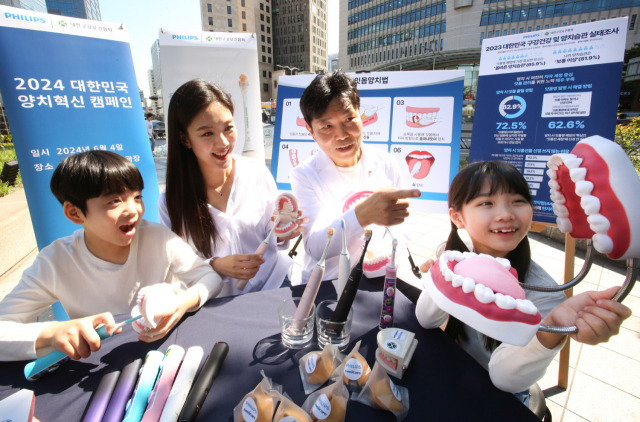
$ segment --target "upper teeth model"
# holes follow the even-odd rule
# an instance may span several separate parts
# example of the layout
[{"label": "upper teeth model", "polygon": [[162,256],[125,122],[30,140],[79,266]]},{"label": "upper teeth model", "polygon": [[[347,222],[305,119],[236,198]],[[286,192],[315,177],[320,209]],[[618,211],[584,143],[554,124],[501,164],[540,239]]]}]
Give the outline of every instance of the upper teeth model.
[{"label": "upper teeth model", "polygon": [[425,288],[431,297],[441,309],[473,328],[499,341],[520,346],[526,345],[537,331],[542,318],[535,305],[527,299],[508,260],[471,252],[445,251],[431,268],[424,282]]},{"label": "upper teeth model", "polygon": [[299,209],[296,197],[289,193],[283,193],[278,196],[275,203],[276,207],[273,212],[274,216],[279,217],[279,221],[275,229],[275,232],[278,237],[285,237],[293,232],[298,226],[297,221]]},{"label": "upper teeth model", "polygon": [[613,259],[640,258],[640,180],[631,162],[622,148],[615,143],[599,136],[592,136],[579,142],[569,154],[554,154],[548,162],[549,183],[554,212],[557,217],[558,228],[563,232],[569,233],[575,238],[592,238],[595,249]]}]

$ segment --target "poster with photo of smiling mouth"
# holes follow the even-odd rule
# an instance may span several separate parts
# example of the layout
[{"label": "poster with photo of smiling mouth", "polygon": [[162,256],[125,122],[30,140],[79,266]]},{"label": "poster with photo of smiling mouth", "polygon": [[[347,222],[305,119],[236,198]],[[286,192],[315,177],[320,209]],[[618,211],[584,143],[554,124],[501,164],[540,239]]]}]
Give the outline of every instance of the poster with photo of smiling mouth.
[{"label": "poster with photo of smiling mouth", "polygon": [[[446,212],[448,188],[459,167],[464,71],[454,70],[450,71],[414,71],[380,72],[350,75],[356,80],[360,94],[360,117],[362,121],[362,141],[387,152],[395,159],[402,175],[405,189],[414,188],[421,190],[421,198],[412,201],[412,210],[428,212]],[[283,76],[279,78],[277,108],[271,166],[271,171],[280,190],[290,190],[289,173],[295,166],[319,153],[319,149],[307,129],[299,107],[300,98],[304,90],[316,75]]]}]

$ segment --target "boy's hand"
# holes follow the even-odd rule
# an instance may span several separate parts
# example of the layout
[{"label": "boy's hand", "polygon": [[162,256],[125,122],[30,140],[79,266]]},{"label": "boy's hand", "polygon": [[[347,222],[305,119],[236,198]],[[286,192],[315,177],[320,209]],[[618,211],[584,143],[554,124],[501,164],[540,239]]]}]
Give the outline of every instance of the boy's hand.
[{"label": "boy's hand", "polygon": [[[582,343],[593,345],[608,341],[613,336],[617,334],[623,321],[631,315],[631,310],[626,306],[611,299],[621,287],[613,287],[603,291],[590,291],[571,297],[552,310],[541,323],[552,326],[577,326],[579,333],[570,335],[575,340]],[[561,335],[538,332],[538,338],[543,345],[550,349],[558,345],[562,339]]]},{"label": "boy's hand", "polygon": [[227,276],[241,280],[249,280],[255,276],[264,260],[261,255],[253,254],[241,254],[236,255],[231,255],[224,257],[211,260],[210,264],[217,273],[223,276]]},{"label": "boy's hand", "polygon": [[365,200],[356,205],[355,210],[358,221],[362,227],[366,227],[372,224],[376,224],[382,226],[390,226],[400,224],[409,216],[409,203],[405,198],[418,198],[421,194],[418,189],[401,190],[393,189],[382,189],[375,192]]},{"label": "boy's hand", "polygon": [[139,340],[149,343],[156,341],[162,338],[168,333],[179,323],[186,312],[195,311],[198,307],[201,298],[195,290],[186,290],[178,293],[175,308],[163,310],[164,313],[156,314],[156,317],[163,318],[156,328],[141,332],[139,335]]},{"label": "boy's hand", "polygon": [[46,347],[51,347],[68,355],[71,359],[78,360],[82,358],[87,358],[91,353],[100,349],[100,338],[95,328],[102,324],[106,326],[107,334],[112,334],[115,327],[115,322],[110,312],[100,314],[68,321],[54,322],[50,324],[41,332],[36,341],[36,350]]}]

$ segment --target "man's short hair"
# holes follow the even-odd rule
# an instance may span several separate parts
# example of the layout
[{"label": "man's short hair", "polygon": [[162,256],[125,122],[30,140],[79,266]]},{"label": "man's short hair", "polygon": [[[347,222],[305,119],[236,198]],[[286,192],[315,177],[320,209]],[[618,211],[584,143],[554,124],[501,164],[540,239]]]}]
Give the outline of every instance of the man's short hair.
[{"label": "man's short hair", "polygon": [[352,105],[355,110],[359,113],[360,101],[360,97],[356,82],[352,77],[340,70],[331,73],[318,75],[314,79],[302,94],[299,105],[306,123],[310,126],[313,119],[318,118],[324,114],[327,109],[330,102],[336,98],[340,98],[345,106]]},{"label": "man's short hair", "polygon": [[66,200],[81,210],[85,215],[87,200],[106,194],[121,193],[127,190],[138,191],[144,189],[144,183],[141,174],[135,165],[123,156],[110,151],[94,150],[67,156],[57,167],[52,176],[50,184],[51,191],[62,205]]}]

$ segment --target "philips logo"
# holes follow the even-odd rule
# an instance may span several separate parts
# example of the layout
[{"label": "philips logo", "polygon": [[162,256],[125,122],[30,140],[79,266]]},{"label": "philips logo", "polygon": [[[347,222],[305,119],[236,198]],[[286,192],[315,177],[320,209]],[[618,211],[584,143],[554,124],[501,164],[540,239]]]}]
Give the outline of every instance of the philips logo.
[{"label": "philips logo", "polygon": [[196,41],[198,40],[198,36],[194,36],[178,35],[172,35],[172,39],[187,40],[191,40]]},{"label": "philips logo", "polygon": [[15,20],[28,21],[38,23],[46,23],[46,19],[38,17],[11,13],[9,12],[5,12],[4,17],[5,15],[5,19],[11,19]]}]

